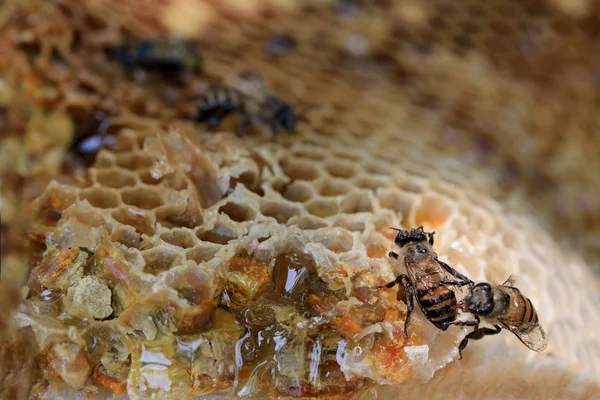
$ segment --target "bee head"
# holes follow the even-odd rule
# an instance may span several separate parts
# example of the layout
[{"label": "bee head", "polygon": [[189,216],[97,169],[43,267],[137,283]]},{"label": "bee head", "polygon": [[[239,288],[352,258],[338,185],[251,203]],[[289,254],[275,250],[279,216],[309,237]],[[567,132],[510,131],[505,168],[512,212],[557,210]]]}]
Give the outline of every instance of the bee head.
[{"label": "bee head", "polygon": [[474,286],[470,294],[466,299],[466,306],[468,310],[472,313],[476,315],[485,315],[489,314],[493,311],[494,307],[494,299],[492,287],[489,283],[479,283]]},{"label": "bee head", "polygon": [[405,230],[401,230],[396,228],[390,228],[399,231],[394,240],[395,244],[401,248],[402,248],[410,243],[429,242],[430,245],[433,245],[433,236],[436,232],[424,232],[423,228],[422,226],[414,229]]}]

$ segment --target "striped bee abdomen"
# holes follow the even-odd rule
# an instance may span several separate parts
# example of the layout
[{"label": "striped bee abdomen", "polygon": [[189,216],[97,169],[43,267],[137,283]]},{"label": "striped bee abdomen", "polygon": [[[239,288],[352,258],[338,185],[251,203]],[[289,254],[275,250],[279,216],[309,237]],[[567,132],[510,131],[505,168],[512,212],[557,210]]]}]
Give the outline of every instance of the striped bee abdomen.
[{"label": "striped bee abdomen", "polygon": [[214,125],[220,122],[220,120],[237,110],[243,108],[243,96],[237,91],[232,89],[219,87],[211,87],[202,98],[198,106],[198,110],[196,118],[196,122],[207,122],[211,125]]},{"label": "striped bee abdomen", "polygon": [[454,306],[457,304],[456,295],[451,289],[443,285],[431,288],[420,282],[417,286],[417,300],[424,315],[429,320],[438,328],[442,330],[446,330],[450,323],[456,320],[458,312]]},{"label": "striped bee abdomen", "polygon": [[522,295],[519,291],[515,289],[512,294],[511,308],[509,313],[511,321],[518,322],[523,324],[520,330],[526,331],[533,326],[529,324],[538,324],[538,315],[529,298]]}]

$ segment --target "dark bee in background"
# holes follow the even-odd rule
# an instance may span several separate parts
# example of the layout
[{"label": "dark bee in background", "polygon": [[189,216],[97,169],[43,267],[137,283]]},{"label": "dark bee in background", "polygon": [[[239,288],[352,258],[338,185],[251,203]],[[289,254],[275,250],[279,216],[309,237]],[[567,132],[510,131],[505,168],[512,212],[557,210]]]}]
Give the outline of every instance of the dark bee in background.
[{"label": "dark bee in background", "polygon": [[479,322],[479,317],[493,324],[494,329],[476,326],[461,342],[459,346],[459,351],[462,359],[462,352],[470,339],[477,340],[485,336],[499,334],[503,327],[514,333],[529,349],[538,352],[545,350],[547,346],[547,340],[545,332],[539,323],[538,315],[530,300],[522,294],[516,287],[512,286],[514,282],[512,276],[501,285],[493,286],[488,283],[479,283],[470,288],[468,295],[461,302],[458,307],[464,311],[474,314]]},{"label": "dark bee in background", "polygon": [[196,43],[193,41],[172,36],[153,39],[149,39],[133,42],[127,42],[109,49],[109,55],[115,61],[121,64],[126,68],[132,70],[137,68],[164,73],[190,73],[197,74],[202,72],[202,60],[197,48]]},{"label": "dark bee in background", "polygon": [[[444,331],[452,324],[462,326],[475,326],[479,321],[460,321],[456,319],[458,315],[456,294],[451,286],[458,287],[474,283],[469,279],[455,270],[447,264],[439,260],[437,255],[433,249],[434,239],[434,233],[424,232],[422,226],[416,229],[404,230],[393,228],[399,232],[394,240],[395,244],[401,249],[407,274],[401,274],[393,281],[377,288],[390,288],[399,283],[403,284],[405,289],[408,309],[405,321],[404,333],[408,338],[408,328],[412,312],[414,308],[413,302],[415,298],[419,307],[427,319],[436,327]],[[390,251],[389,256],[395,259],[399,259],[401,255]]]},{"label": "dark bee in background", "polygon": [[247,122],[245,102],[247,101],[246,96],[237,90],[230,88],[216,86],[210,87],[200,100],[197,110],[196,121],[200,123],[206,122],[208,126],[216,126],[225,118],[231,114],[236,113],[242,118],[242,125],[238,132],[238,136],[242,135],[241,129]]},{"label": "dark bee in background", "polygon": [[261,77],[251,72],[246,72],[241,74],[234,88],[219,86],[210,87],[205,95],[200,99],[197,112],[196,122],[205,122],[210,126],[215,126],[223,119],[232,114],[237,114],[241,121],[236,135],[242,137],[251,125],[267,127],[274,136],[280,131],[290,134],[295,131],[298,122],[309,108],[297,113],[294,106],[268,93]]}]

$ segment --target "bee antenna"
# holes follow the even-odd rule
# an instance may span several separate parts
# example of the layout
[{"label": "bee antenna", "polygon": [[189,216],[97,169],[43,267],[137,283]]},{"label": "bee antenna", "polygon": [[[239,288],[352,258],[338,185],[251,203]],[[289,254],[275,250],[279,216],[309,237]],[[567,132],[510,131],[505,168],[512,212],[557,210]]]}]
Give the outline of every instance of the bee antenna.
[{"label": "bee antenna", "polygon": [[391,227],[388,228],[391,229],[395,231],[399,231],[398,232],[402,231],[402,229]]}]

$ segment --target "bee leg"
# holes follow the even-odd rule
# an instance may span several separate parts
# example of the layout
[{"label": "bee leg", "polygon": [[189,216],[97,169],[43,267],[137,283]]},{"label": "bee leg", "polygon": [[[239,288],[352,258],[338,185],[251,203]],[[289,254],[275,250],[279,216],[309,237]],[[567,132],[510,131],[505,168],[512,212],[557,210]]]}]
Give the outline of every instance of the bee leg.
[{"label": "bee leg", "polygon": [[455,283],[459,286],[463,286],[474,282],[464,275],[463,275],[447,264],[443,262],[439,262],[445,270],[454,276],[461,280],[462,281]]},{"label": "bee leg", "polygon": [[410,320],[414,307],[414,301],[413,303],[414,295],[414,288],[411,283],[407,275],[401,274],[394,280],[383,286],[378,286],[377,289],[384,288],[391,288],[400,283],[402,283],[404,287],[406,295],[407,303],[407,311],[404,330],[405,337],[408,337],[408,327]]},{"label": "bee leg", "polygon": [[402,274],[398,276],[397,277],[394,281],[392,281],[390,282],[385,285],[381,286],[378,286],[377,289],[386,288],[391,288],[395,286],[400,283],[403,283],[405,278],[408,279],[408,278],[406,275]]},{"label": "bee leg", "polygon": [[480,321],[479,317],[475,317],[475,320],[461,321],[455,321],[450,323],[450,325],[463,326],[473,326],[475,327],[474,330],[480,329],[479,328]]},{"label": "bee leg", "polygon": [[413,298],[414,300],[414,288],[406,275],[401,275],[405,290],[407,302],[407,312],[405,320],[404,330],[404,334],[405,338],[408,338],[408,328],[414,307]]},{"label": "bee leg", "polygon": [[465,338],[461,342],[459,346],[459,359],[462,359],[462,351],[467,345],[470,339],[477,340],[481,339],[485,336],[494,335],[498,334],[502,329],[499,325],[494,325],[495,329],[487,328],[475,328],[472,332],[465,336]]}]

